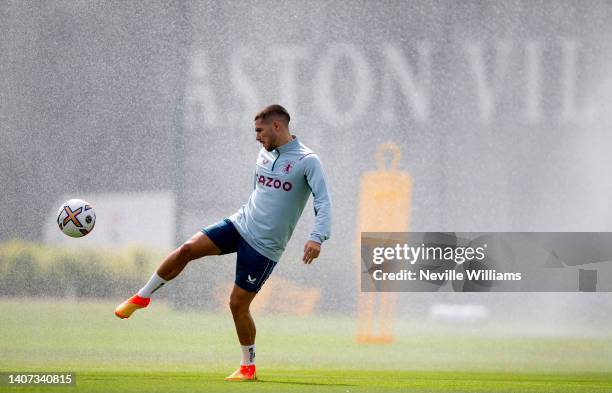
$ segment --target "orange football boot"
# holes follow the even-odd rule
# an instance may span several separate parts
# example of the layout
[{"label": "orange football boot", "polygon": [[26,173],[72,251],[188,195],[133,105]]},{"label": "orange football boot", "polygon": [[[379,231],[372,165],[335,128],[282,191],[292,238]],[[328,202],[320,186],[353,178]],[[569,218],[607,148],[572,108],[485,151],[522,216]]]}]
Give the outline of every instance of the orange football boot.
[{"label": "orange football boot", "polygon": [[229,376],[224,379],[227,381],[257,381],[256,371],[256,367],[253,363],[253,365],[242,365],[233,373]]},{"label": "orange football boot", "polygon": [[150,302],[150,298],[143,298],[136,294],[116,307],[115,312],[116,316],[122,319],[129,318],[132,314],[132,313],[138,309],[147,307]]}]

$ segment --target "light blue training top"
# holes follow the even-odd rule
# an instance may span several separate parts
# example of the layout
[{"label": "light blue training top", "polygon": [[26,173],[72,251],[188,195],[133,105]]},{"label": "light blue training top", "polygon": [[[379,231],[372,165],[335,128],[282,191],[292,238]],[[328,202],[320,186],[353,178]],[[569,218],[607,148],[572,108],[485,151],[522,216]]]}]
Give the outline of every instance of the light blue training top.
[{"label": "light blue training top", "polygon": [[291,236],[311,192],[314,199],[315,225],[308,238],[320,244],[330,237],[331,225],[331,203],[322,166],[319,157],[293,136],[293,140],[269,152],[264,147],[260,150],[256,165],[253,191],[245,205],[229,218],[245,241],[265,257],[278,262]]}]

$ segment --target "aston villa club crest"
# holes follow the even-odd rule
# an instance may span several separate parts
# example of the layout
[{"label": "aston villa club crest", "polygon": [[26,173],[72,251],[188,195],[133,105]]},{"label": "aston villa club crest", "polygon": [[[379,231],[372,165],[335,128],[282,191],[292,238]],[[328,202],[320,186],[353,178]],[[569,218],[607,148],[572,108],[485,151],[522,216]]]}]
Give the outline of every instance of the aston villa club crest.
[{"label": "aston villa club crest", "polygon": [[295,162],[293,161],[288,161],[284,162],[282,169],[285,174],[291,173],[290,172],[294,166]]}]

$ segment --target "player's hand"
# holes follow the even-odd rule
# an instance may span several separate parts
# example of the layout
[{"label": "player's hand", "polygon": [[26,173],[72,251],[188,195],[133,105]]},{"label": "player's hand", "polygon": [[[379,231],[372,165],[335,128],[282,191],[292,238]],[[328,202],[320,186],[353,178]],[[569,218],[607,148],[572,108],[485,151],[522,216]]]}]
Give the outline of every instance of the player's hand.
[{"label": "player's hand", "polygon": [[319,256],[320,252],[321,245],[314,241],[310,240],[306,242],[304,249],[304,254],[303,259],[302,259],[305,264],[310,264],[313,260]]}]

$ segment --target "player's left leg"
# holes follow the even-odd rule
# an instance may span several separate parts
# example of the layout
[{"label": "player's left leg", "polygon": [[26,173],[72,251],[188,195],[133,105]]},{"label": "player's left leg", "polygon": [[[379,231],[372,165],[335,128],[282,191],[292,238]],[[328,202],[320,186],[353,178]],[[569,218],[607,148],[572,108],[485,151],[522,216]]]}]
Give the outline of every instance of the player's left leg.
[{"label": "player's left leg", "polygon": [[242,359],[240,367],[231,375],[225,379],[229,381],[237,381],[256,380],[255,359],[255,347],[256,327],[250,311],[250,305],[256,295],[256,292],[250,292],[234,284],[229,303],[237,334],[242,350]]},{"label": "player's left leg", "polygon": [[244,239],[240,238],[237,247],[236,277],[229,304],[242,351],[242,358],[240,367],[225,380],[232,381],[247,381],[256,380],[255,349],[256,327],[249,309],[251,303],[275,267],[276,262],[265,257],[250,246]]},{"label": "player's left leg", "polygon": [[[239,341],[242,346],[251,346],[255,344],[256,331],[256,327],[250,311],[250,305],[256,295],[256,292],[247,291],[234,284],[230,299],[229,305],[235,325],[237,334]],[[243,362],[252,362],[253,359],[243,359]]]}]

